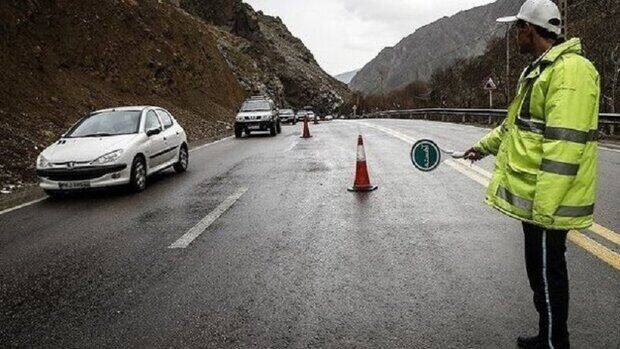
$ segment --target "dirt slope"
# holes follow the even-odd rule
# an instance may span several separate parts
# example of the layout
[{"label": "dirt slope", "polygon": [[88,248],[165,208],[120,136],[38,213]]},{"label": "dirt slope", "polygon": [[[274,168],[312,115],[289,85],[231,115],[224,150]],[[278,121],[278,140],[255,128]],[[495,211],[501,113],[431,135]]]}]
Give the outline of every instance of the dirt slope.
[{"label": "dirt slope", "polygon": [[32,180],[35,158],[41,149],[53,141],[75,121],[89,111],[105,107],[124,105],[157,105],[167,108],[178,118],[193,140],[220,136],[227,133],[235,111],[244,96],[244,92],[219,51],[215,40],[208,25],[174,6],[155,0],[104,0],[100,1],[38,0],[2,0],[0,6],[0,62],[3,72],[0,76],[0,184]]}]

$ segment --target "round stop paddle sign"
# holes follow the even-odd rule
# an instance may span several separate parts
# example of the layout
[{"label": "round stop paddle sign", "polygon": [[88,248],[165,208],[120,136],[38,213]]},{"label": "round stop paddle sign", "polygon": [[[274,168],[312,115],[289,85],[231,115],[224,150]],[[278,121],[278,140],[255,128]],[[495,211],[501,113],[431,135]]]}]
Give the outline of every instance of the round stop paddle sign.
[{"label": "round stop paddle sign", "polygon": [[435,170],[441,162],[441,150],[434,141],[428,140],[418,140],[413,146],[411,152],[411,159],[413,164],[417,169],[421,171],[428,172]]}]

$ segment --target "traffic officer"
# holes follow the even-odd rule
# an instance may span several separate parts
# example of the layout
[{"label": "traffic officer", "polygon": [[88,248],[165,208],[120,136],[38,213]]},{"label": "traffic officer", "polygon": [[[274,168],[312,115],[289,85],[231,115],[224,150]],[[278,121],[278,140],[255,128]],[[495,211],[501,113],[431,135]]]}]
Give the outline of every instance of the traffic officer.
[{"label": "traffic officer", "polygon": [[518,45],[521,53],[530,55],[535,59],[523,72],[519,81],[517,95],[509,107],[507,117],[502,124],[484,137],[466,153],[466,158],[476,161],[490,154],[496,156],[495,168],[485,202],[507,215],[523,222],[526,269],[539,319],[539,333],[532,337],[519,337],[516,342],[520,348],[569,348],[569,334],[567,328],[569,289],[565,255],[568,230],[589,228],[592,224],[597,184],[597,137],[600,90],[598,73],[590,61],[583,57],[580,40],[576,38],[565,41],[561,39],[561,16],[558,7],[550,0],[527,0],[516,16],[500,18],[499,22],[516,22]]}]

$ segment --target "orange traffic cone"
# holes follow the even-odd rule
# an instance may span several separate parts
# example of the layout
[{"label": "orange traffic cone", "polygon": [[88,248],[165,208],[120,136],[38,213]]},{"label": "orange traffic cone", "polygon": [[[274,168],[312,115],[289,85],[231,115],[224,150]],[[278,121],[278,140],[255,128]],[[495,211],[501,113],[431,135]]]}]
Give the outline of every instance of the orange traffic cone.
[{"label": "orange traffic cone", "polygon": [[357,154],[356,173],[353,187],[348,189],[349,191],[356,192],[367,192],[376,190],[379,187],[371,185],[369,176],[367,168],[365,152],[364,147],[363,140],[361,135],[359,135],[358,140],[357,150]]},{"label": "orange traffic cone", "polygon": [[308,118],[306,117],[304,117],[303,126],[303,132],[301,138],[311,138],[312,136],[310,134],[308,123]]}]

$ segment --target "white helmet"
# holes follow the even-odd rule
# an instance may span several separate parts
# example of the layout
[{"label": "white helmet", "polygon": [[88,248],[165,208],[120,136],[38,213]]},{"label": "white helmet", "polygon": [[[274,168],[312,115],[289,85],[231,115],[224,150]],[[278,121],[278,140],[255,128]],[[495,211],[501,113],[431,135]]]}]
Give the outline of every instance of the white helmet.
[{"label": "white helmet", "polygon": [[515,16],[504,17],[496,19],[499,22],[512,22],[520,20],[536,25],[558,35],[561,35],[561,14],[559,9],[553,1],[549,0],[527,0],[520,9],[519,13]]}]

